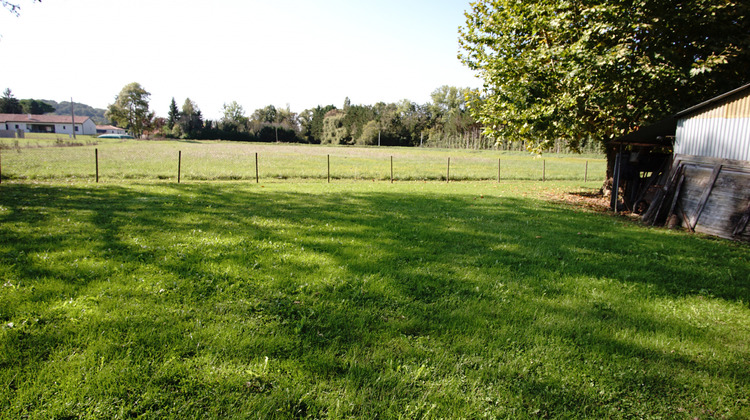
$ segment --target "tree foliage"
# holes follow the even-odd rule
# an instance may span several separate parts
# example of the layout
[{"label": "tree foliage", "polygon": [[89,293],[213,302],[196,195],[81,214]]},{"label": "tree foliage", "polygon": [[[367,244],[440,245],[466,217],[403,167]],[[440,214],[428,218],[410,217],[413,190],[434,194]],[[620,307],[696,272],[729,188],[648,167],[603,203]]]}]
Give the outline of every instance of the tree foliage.
[{"label": "tree foliage", "polygon": [[245,131],[247,126],[248,119],[245,115],[245,112],[243,107],[235,101],[232,101],[231,103],[223,105],[223,115],[221,123],[226,129],[241,131]]},{"label": "tree foliage", "polygon": [[[88,105],[76,102],[74,105],[75,116],[88,116],[98,124],[103,124],[111,122],[105,115],[106,113],[106,109],[94,108]],[[67,116],[71,115],[71,102],[67,101],[58,102],[46,99],[41,101],[55,108],[54,115],[65,115]]]},{"label": "tree foliage", "polygon": [[585,141],[605,141],[676,112],[709,97],[747,82],[750,63],[750,23],[747,3],[730,0],[688,0],[677,2],[670,0],[542,0],[528,1],[506,0],[478,0],[466,14],[466,26],[459,29],[460,59],[472,69],[477,70],[484,81],[483,100],[470,104],[471,113],[484,126],[485,132],[499,140],[525,141],[533,148],[544,148],[557,139],[564,139],[570,148],[577,149]]},{"label": "tree foliage", "polygon": [[13,96],[12,92],[8,87],[3,91],[3,95],[0,98],[0,113],[15,114],[19,114],[23,112],[21,104],[19,100]]},{"label": "tree foliage", "polygon": [[154,117],[153,113],[149,111],[149,99],[150,93],[145,90],[139,83],[134,82],[125,86],[117,96],[115,102],[109,105],[106,113],[106,117],[120,126],[129,130],[136,138],[140,137],[149,126]]},{"label": "tree foliage", "polygon": [[323,128],[321,142],[323,144],[348,144],[351,138],[349,128],[343,123],[346,115],[343,111],[335,109],[326,113],[323,122]]},{"label": "tree foliage", "polygon": [[337,108],[333,105],[328,105],[323,107],[319,106],[315,108],[306,110],[299,114],[299,118],[303,139],[309,143],[321,143],[323,135],[323,122],[326,114],[330,111]]},{"label": "tree foliage", "polygon": [[175,100],[173,96],[169,108],[168,115],[165,126],[171,131],[174,127],[174,125],[178,122],[180,117],[180,113]]},{"label": "tree foliage", "polygon": [[22,108],[22,112],[27,114],[40,115],[55,112],[55,107],[43,101],[34,99],[23,99],[19,101]]},{"label": "tree foliage", "polygon": [[180,130],[181,134],[190,138],[195,138],[203,127],[203,119],[201,111],[196,103],[189,98],[186,98],[183,104],[179,120]]}]

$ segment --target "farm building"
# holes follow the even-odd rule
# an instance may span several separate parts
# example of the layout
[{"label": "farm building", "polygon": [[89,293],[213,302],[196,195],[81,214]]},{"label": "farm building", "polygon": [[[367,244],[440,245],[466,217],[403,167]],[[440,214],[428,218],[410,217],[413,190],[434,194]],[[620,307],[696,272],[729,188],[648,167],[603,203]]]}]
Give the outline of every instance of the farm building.
[{"label": "farm building", "polygon": [[750,241],[750,229],[747,229],[750,216],[750,83],[685,110],[661,122],[629,134],[613,142],[616,152],[614,179],[615,191],[622,191],[622,204],[614,193],[611,204],[615,208],[624,207],[630,211],[642,211],[644,221],[653,224],[681,225],[689,230],[737,240]]},{"label": "farm building", "polygon": [[76,116],[73,123],[71,116],[51,115],[13,114],[0,114],[0,131],[15,133],[19,132],[28,133],[44,133],[73,134],[75,129],[75,134],[84,135],[96,135],[96,125],[91,118],[84,116]]},{"label": "farm building", "polygon": [[117,134],[122,135],[126,134],[126,130],[115,126],[109,125],[96,125],[96,130],[97,134]]}]

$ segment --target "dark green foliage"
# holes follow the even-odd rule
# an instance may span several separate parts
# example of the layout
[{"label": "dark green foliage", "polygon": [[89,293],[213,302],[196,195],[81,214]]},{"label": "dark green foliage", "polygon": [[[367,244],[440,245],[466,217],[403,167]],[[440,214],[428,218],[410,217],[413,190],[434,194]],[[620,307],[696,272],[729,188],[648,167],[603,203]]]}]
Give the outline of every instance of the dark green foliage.
[{"label": "dark green foliage", "polygon": [[3,93],[3,95],[0,99],[0,113],[15,114],[20,114],[23,112],[21,104],[19,100],[14,97],[10,89],[6,88]]},{"label": "dark green foliage", "polygon": [[186,98],[181,111],[179,121],[183,137],[188,138],[200,138],[200,133],[203,128],[203,120],[201,111],[195,102],[189,99],[191,98]]},{"label": "dark green foliage", "polygon": [[273,105],[269,105],[264,108],[256,110],[252,113],[251,119],[261,123],[273,123],[277,122],[278,111]]},{"label": "dark green foliage", "polygon": [[265,142],[282,142],[289,143],[298,142],[297,133],[292,129],[290,129],[278,124],[264,124],[258,132],[257,137],[258,141]]},{"label": "dark green foliage", "polygon": [[300,115],[302,130],[302,137],[309,143],[317,144],[321,143],[323,136],[323,123],[326,113],[337,108],[333,105],[328,105],[324,107],[318,106],[316,108],[303,111]]},{"label": "dark green foliage", "polygon": [[52,106],[44,101],[32,99],[24,99],[20,101],[22,112],[28,114],[38,115],[55,112],[55,107]]},{"label": "dark green foliage", "polygon": [[168,113],[168,117],[166,123],[166,127],[171,131],[176,123],[180,120],[180,113],[175,101],[174,96],[171,101]]}]

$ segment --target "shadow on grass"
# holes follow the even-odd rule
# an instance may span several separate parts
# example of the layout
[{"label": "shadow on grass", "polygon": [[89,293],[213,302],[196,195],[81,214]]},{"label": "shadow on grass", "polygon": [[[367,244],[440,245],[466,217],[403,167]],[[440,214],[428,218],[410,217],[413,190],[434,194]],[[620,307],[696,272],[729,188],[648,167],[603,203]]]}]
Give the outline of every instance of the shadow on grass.
[{"label": "shadow on grass", "polygon": [[[750,388],[748,350],[704,322],[663,308],[683,305],[684,299],[701,299],[747,312],[750,295],[750,266],[745,245],[639,227],[616,219],[530,199],[431,193],[361,192],[295,193],[266,191],[246,184],[79,188],[13,184],[0,189],[0,264],[8,270],[7,281],[18,290],[0,300],[0,316],[4,323],[35,318],[35,327],[7,329],[1,368],[23,379],[66,347],[95,349],[103,361],[138,356],[138,363],[206,359],[234,365],[251,365],[266,357],[278,362],[277,368],[237,382],[219,403],[203,400],[211,385],[185,372],[167,388],[142,378],[159,370],[145,369],[119,398],[133,416],[162,403],[135,404],[155,387],[166,393],[166,401],[203,401],[192,408],[201,413],[217,403],[225,412],[231,404],[299,417],[331,415],[336,399],[351,403],[339,415],[427,417],[432,403],[446,416],[478,417],[483,411],[503,416],[564,416],[587,417],[674,414],[676,409],[715,412]],[[707,376],[731,389],[720,397],[694,398]],[[102,316],[89,318],[70,308],[85,299]]]}]

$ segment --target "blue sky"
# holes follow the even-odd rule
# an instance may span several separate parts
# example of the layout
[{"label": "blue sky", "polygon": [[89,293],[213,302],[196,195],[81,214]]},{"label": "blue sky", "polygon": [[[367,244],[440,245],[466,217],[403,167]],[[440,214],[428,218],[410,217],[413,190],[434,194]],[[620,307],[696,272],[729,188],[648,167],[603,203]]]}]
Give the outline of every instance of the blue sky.
[{"label": "blue sky", "polygon": [[194,0],[45,0],[38,4],[27,0],[13,0],[23,7],[18,18],[0,9],[0,58],[0,89],[10,88],[17,98],[69,100],[105,108],[128,82],[139,82],[151,95],[151,108],[164,117],[172,96],[180,106],[187,96],[197,103],[206,118],[220,118],[222,105],[236,100],[248,113],[270,104],[298,112],[319,105],[333,104],[340,107],[348,95],[353,104],[370,104],[408,99],[420,103],[428,102],[432,91],[442,85],[477,88],[482,84],[458,59],[458,27],[465,23],[464,11],[469,8],[469,0],[380,0],[376,1],[342,0],[214,0],[209,2]]}]

